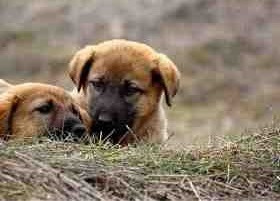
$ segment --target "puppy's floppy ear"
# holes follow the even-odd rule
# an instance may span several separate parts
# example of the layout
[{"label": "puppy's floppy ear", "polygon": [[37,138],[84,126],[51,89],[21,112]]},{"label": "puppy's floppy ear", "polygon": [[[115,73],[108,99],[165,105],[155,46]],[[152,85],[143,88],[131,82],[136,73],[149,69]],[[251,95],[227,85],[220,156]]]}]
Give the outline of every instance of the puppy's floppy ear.
[{"label": "puppy's floppy ear", "polygon": [[17,107],[19,98],[17,96],[13,95],[9,95],[5,96],[1,96],[0,99],[0,138],[5,139],[3,140],[8,140],[10,134],[11,136],[12,132],[11,134],[12,128],[12,123],[13,115]]},{"label": "puppy's floppy ear", "polygon": [[86,47],[78,51],[74,56],[70,62],[69,67],[69,73],[70,77],[75,84],[79,92],[81,88],[83,88],[86,86],[87,78],[88,75],[92,64],[94,60],[95,48],[95,46],[86,46]]},{"label": "puppy's floppy ear", "polygon": [[153,68],[153,73],[158,77],[159,77],[160,82],[162,85],[164,90],[166,102],[168,106],[172,106],[172,99],[176,94],[179,87],[180,74],[176,66],[166,55],[162,54],[158,54],[158,58],[155,60],[156,64],[156,68],[154,70]]}]

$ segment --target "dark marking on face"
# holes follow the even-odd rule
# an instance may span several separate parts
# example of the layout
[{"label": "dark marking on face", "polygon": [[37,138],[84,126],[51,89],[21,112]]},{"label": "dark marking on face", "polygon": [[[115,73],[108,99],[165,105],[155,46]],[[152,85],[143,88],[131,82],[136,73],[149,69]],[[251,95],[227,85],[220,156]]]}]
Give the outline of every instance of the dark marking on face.
[{"label": "dark marking on face", "polygon": [[127,133],[134,123],[134,119],[136,114],[136,110],[135,106],[138,99],[141,94],[145,92],[136,85],[129,81],[125,81],[121,84],[107,82],[107,81],[101,78],[89,82],[92,96],[90,99],[90,114],[93,119],[94,123],[92,130],[95,135],[98,138],[111,140],[112,143],[119,143]]},{"label": "dark marking on face", "polygon": [[47,137],[51,139],[51,140],[60,141],[77,142],[82,140],[85,139],[86,133],[86,128],[83,124],[79,113],[77,109],[72,105],[68,108],[66,108],[50,100],[49,100],[42,103],[33,110],[33,111],[41,115],[39,116],[50,116],[51,121],[48,129],[46,129],[50,131],[46,133]]},{"label": "dark marking on face", "polygon": [[86,129],[84,125],[82,124],[81,120],[72,114],[68,114],[63,123],[64,125],[62,130],[58,129],[59,130],[54,131],[54,139],[64,141],[74,142],[78,142],[84,140],[86,136]]}]

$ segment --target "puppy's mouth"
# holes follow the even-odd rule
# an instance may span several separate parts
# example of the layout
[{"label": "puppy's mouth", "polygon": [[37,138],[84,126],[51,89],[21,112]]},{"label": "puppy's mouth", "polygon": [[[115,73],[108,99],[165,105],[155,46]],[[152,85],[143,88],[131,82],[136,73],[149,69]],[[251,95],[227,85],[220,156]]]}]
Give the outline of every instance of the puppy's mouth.
[{"label": "puppy's mouth", "polygon": [[45,135],[43,136],[45,136],[52,141],[71,142],[77,143],[84,142],[85,142],[89,135],[86,128],[78,119],[74,118],[69,118],[63,122],[63,126],[56,127],[46,128]]},{"label": "puppy's mouth", "polygon": [[108,141],[114,144],[120,144],[125,141],[125,139],[130,132],[131,132],[130,125],[128,124],[121,124],[103,123],[97,123],[93,126],[92,130],[94,137],[97,140]]}]

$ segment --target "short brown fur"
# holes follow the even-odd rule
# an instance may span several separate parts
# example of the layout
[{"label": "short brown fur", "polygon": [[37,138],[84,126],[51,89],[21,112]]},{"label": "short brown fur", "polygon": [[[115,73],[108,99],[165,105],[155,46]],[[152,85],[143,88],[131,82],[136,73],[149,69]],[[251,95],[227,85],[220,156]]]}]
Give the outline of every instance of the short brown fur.
[{"label": "short brown fur", "polygon": [[[82,110],[74,101],[69,94],[62,89],[61,88],[50,85],[34,83],[28,83],[17,85],[11,85],[7,83],[7,87],[4,93],[0,94],[0,139],[8,140],[13,139],[21,139],[30,138],[36,135],[42,135],[49,131],[53,127],[51,118],[54,117],[46,117],[41,115],[34,111],[35,107],[42,102],[51,100],[54,104],[60,108],[56,115],[56,120],[53,122],[59,124],[58,122],[62,120],[67,112],[70,112],[70,107],[75,107],[79,112],[81,116],[83,124],[87,124],[88,129],[90,127],[91,121],[86,111]],[[59,125],[60,130],[62,125]]]},{"label": "short brown fur", "polygon": [[[136,111],[137,110],[132,128],[131,128],[135,136],[129,135],[123,140],[122,144],[126,144],[137,140],[154,143],[163,142],[168,138],[167,131],[167,122],[161,102],[162,94],[165,93],[165,98],[167,105],[171,106],[172,99],[176,94],[179,84],[180,73],[174,63],[166,56],[157,52],[147,45],[135,42],[123,40],[111,40],[100,44],[86,47],[76,53],[70,63],[69,74],[71,78],[77,87],[76,96],[79,101],[83,105],[89,110],[90,100],[91,93],[88,86],[90,81],[102,76],[111,83],[120,82],[123,80],[132,80],[145,91],[135,102]],[[156,74],[160,79],[155,82],[153,79],[153,74]]]}]

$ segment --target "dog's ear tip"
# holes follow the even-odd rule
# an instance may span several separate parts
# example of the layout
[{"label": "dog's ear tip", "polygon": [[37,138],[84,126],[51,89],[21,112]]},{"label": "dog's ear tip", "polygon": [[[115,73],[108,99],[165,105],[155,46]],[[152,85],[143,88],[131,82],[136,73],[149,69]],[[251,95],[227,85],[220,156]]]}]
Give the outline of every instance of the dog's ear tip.
[{"label": "dog's ear tip", "polygon": [[171,97],[170,97],[166,94],[165,96],[167,97],[165,97],[166,101],[165,101],[167,106],[170,107],[172,107],[173,103],[171,99]]},{"label": "dog's ear tip", "polygon": [[155,72],[160,76],[160,79],[164,90],[166,102],[166,103],[170,108],[172,105],[172,100],[177,93],[179,87],[180,77],[180,73],[177,67],[165,54],[159,53],[157,59],[155,60],[156,64]]},{"label": "dog's ear tip", "polygon": [[82,87],[80,84],[77,88],[77,92],[80,92]]},{"label": "dog's ear tip", "polygon": [[80,93],[82,89],[82,87],[78,87],[80,88],[77,88],[77,92]]}]

